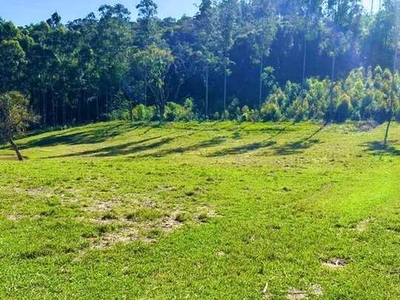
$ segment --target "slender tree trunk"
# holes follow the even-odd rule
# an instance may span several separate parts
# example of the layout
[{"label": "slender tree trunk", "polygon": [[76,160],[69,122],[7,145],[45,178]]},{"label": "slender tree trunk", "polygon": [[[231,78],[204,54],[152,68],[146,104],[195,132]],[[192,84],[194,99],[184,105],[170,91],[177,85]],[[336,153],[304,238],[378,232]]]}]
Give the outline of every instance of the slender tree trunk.
[{"label": "slender tree trunk", "polygon": [[10,136],[9,141],[9,142],[11,145],[16,154],[19,161],[23,161],[24,159],[22,155],[19,150],[18,146],[14,143],[13,139]]},{"label": "slender tree trunk", "polygon": [[66,100],[64,97],[66,96],[62,97],[65,99],[61,100],[63,101],[62,106],[62,114],[63,126],[67,125],[66,124]]},{"label": "slender tree trunk", "polygon": [[224,69],[224,97],[223,95],[224,99],[224,112],[226,111],[227,107],[227,67],[225,64]]},{"label": "slender tree trunk", "polygon": [[46,90],[42,90],[42,110],[43,124],[44,128],[47,124],[47,119],[46,121],[47,114],[46,103],[47,105],[46,100]]},{"label": "slender tree trunk", "polygon": [[332,60],[332,72],[331,77],[330,94],[330,99],[329,116],[329,121],[332,122],[333,118],[333,92],[334,84],[335,70],[336,56],[334,53]]},{"label": "slender tree trunk", "polygon": [[133,116],[133,103],[131,99],[129,102],[129,109],[128,107],[129,111],[129,118],[132,123],[134,121]]},{"label": "slender tree trunk", "polygon": [[145,79],[144,94],[145,97],[144,101],[144,105],[147,106],[148,98],[148,81],[147,76],[148,78],[147,72],[147,70],[145,74]]},{"label": "slender tree trunk", "polygon": [[306,71],[307,52],[307,43],[306,32],[304,35],[304,39],[303,60],[303,64],[302,81],[302,90],[303,90],[305,85]]},{"label": "slender tree trunk", "polygon": [[109,96],[108,92],[106,92],[105,103],[105,111],[107,115],[108,113],[108,108]]},{"label": "slender tree trunk", "polygon": [[206,66],[205,87],[205,95],[206,99],[205,108],[205,112],[206,118],[208,118],[209,108],[209,68],[210,67]]},{"label": "slender tree trunk", "polygon": [[175,93],[174,98],[174,102],[177,102],[178,97],[181,89],[181,87],[183,84],[184,83],[180,80],[176,90]]},{"label": "slender tree trunk", "polygon": [[96,121],[99,121],[100,116],[99,103],[99,97],[100,99],[99,94],[96,98]]},{"label": "slender tree trunk", "polygon": [[394,53],[393,69],[392,74],[391,99],[390,104],[389,119],[386,130],[385,135],[384,141],[384,145],[387,146],[388,142],[389,132],[391,124],[393,119],[394,112],[395,92],[394,94],[395,82],[395,77],[397,65],[398,48],[396,43],[395,55]]},{"label": "slender tree trunk", "polygon": [[56,112],[56,107],[54,95],[53,91],[51,91],[52,105],[52,124],[53,128],[55,128],[55,124],[56,118],[55,114]]},{"label": "slender tree trunk", "polygon": [[77,110],[77,116],[78,124],[81,124],[82,122],[81,104],[81,97],[78,97]]},{"label": "slender tree trunk", "polygon": [[263,87],[263,80],[262,80],[264,60],[264,55],[261,55],[260,63],[259,78],[259,107],[260,111],[262,107]]}]

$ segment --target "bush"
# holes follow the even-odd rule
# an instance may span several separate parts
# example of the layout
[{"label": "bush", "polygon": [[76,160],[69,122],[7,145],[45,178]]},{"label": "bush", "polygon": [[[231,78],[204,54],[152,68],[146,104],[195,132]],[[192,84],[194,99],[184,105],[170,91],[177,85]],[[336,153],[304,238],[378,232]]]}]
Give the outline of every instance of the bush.
[{"label": "bush", "polygon": [[291,107],[289,108],[288,113],[288,117],[291,119],[295,120],[296,122],[300,122],[307,119],[308,117],[309,112],[309,108],[307,100],[298,97],[293,103]]},{"label": "bush", "polygon": [[128,111],[124,109],[117,109],[119,110],[114,110],[110,112],[107,116],[107,120],[115,121],[116,120],[121,120],[126,121],[130,120],[130,118],[129,111]]},{"label": "bush", "polygon": [[241,116],[240,121],[251,122],[257,122],[259,119],[259,111],[255,109],[250,109],[248,106],[244,106],[241,111]]},{"label": "bush", "polygon": [[261,116],[264,121],[272,121],[274,122],[279,121],[282,119],[282,115],[280,109],[278,105],[274,103],[267,103],[263,105],[261,109]]},{"label": "bush", "polygon": [[134,108],[133,107],[132,115],[134,120],[137,121],[150,121],[154,120],[157,115],[157,111],[155,106],[146,106],[142,104],[139,104],[139,105]]},{"label": "bush", "polygon": [[341,123],[346,121],[347,119],[351,117],[352,113],[352,109],[351,98],[346,94],[345,94],[341,97],[340,101],[336,107],[335,112],[335,119],[336,121]]},{"label": "bush", "polygon": [[172,102],[168,102],[165,111],[165,119],[168,121],[189,121],[195,119],[194,108],[194,100],[191,98],[189,98],[184,101],[184,105],[183,106],[179,104]]}]

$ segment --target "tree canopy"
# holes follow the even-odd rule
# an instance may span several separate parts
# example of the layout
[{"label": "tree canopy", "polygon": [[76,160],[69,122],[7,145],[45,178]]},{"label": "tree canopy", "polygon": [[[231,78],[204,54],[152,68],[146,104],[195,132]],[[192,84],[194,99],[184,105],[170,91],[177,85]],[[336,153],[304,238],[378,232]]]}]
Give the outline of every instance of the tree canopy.
[{"label": "tree canopy", "polygon": [[[54,13],[48,20],[20,28],[0,18],[0,93],[17,90],[29,96],[30,105],[41,118],[41,125],[45,127],[98,121],[121,115],[121,111],[128,110],[132,119],[132,108],[140,104],[157,107],[158,118],[164,118],[165,108],[172,101],[181,105],[192,100],[194,113],[200,118],[237,118],[238,110],[253,110],[258,119],[266,109],[279,112],[280,118],[326,118],[338,121],[369,118],[382,121],[382,115],[389,117],[400,115],[397,101],[398,87],[396,72],[398,66],[392,63],[398,47],[398,19],[396,15],[399,0],[385,0],[377,13],[372,14],[364,10],[360,0],[335,1],[237,0],[201,1],[197,15],[192,17],[184,16],[179,19],[157,17],[157,4],[151,0],[141,0],[137,7],[139,18],[132,21],[130,11],[122,5],[101,5],[98,16],[92,13],[85,17],[63,24],[61,15]],[[347,89],[348,82],[354,80],[354,74],[368,82],[356,83],[363,88],[356,93]],[[392,85],[394,90],[394,102],[390,102]],[[388,83],[387,77],[394,78],[393,84]]]}]

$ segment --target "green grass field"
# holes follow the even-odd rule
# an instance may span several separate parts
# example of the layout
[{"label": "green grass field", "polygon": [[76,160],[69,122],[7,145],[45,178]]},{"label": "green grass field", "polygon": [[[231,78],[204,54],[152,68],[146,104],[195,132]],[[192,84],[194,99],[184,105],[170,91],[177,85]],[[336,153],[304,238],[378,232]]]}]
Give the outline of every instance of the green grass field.
[{"label": "green grass field", "polygon": [[0,150],[0,299],[306,299],[400,299],[400,125],[394,125],[391,132],[391,147],[384,149],[380,146],[385,128],[381,126],[373,129],[355,124],[336,125],[322,128],[320,124],[305,123],[295,124],[176,123],[159,126],[112,122],[29,136],[18,141],[27,160],[21,163],[14,160],[14,153],[6,147]]}]

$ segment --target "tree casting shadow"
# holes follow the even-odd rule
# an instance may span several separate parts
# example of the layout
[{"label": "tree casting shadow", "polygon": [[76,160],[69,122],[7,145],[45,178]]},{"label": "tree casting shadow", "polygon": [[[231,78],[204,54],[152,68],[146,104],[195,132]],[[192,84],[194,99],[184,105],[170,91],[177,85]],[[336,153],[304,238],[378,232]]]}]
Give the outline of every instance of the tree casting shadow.
[{"label": "tree casting shadow", "polygon": [[279,147],[275,150],[275,154],[278,155],[290,155],[297,154],[301,153],[315,145],[321,142],[320,141],[319,139],[314,139],[315,136],[319,133],[326,127],[327,123],[324,123],[323,125],[310,135],[305,138],[301,139],[298,141],[287,143],[283,146]]},{"label": "tree casting shadow", "polygon": [[118,145],[101,148],[93,150],[86,151],[69,154],[65,155],[49,157],[47,158],[56,158],[77,157],[81,156],[104,157],[121,156],[133,154],[140,152],[157,148],[172,142],[175,138],[164,138],[158,141],[148,144],[144,144],[144,143],[155,140],[159,139],[161,137],[157,136],[159,137],[155,137],[133,142],[130,142]]},{"label": "tree casting shadow", "polygon": [[57,132],[49,136],[44,137],[39,139],[35,139],[26,143],[20,145],[20,149],[24,149],[38,147],[49,147],[57,145],[69,145],[92,144],[104,142],[125,132],[128,130],[133,130],[139,127],[128,124],[117,124],[112,126],[109,125],[98,128],[84,132],[72,132],[63,134],[63,133]]},{"label": "tree casting shadow", "polygon": [[361,146],[365,148],[365,151],[372,155],[385,155],[400,156],[400,149],[397,149],[395,146],[391,145],[383,145],[385,144],[379,141],[371,141],[373,142],[368,142],[361,145]]},{"label": "tree casting shadow", "polygon": [[207,148],[213,147],[221,144],[225,142],[227,138],[223,137],[216,137],[209,140],[204,141],[185,147],[179,147],[171,149],[166,149],[155,153],[145,154],[140,156],[143,157],[161,157],[173,154],[182,154],[186,152],[192,151],[196,151]]}]

